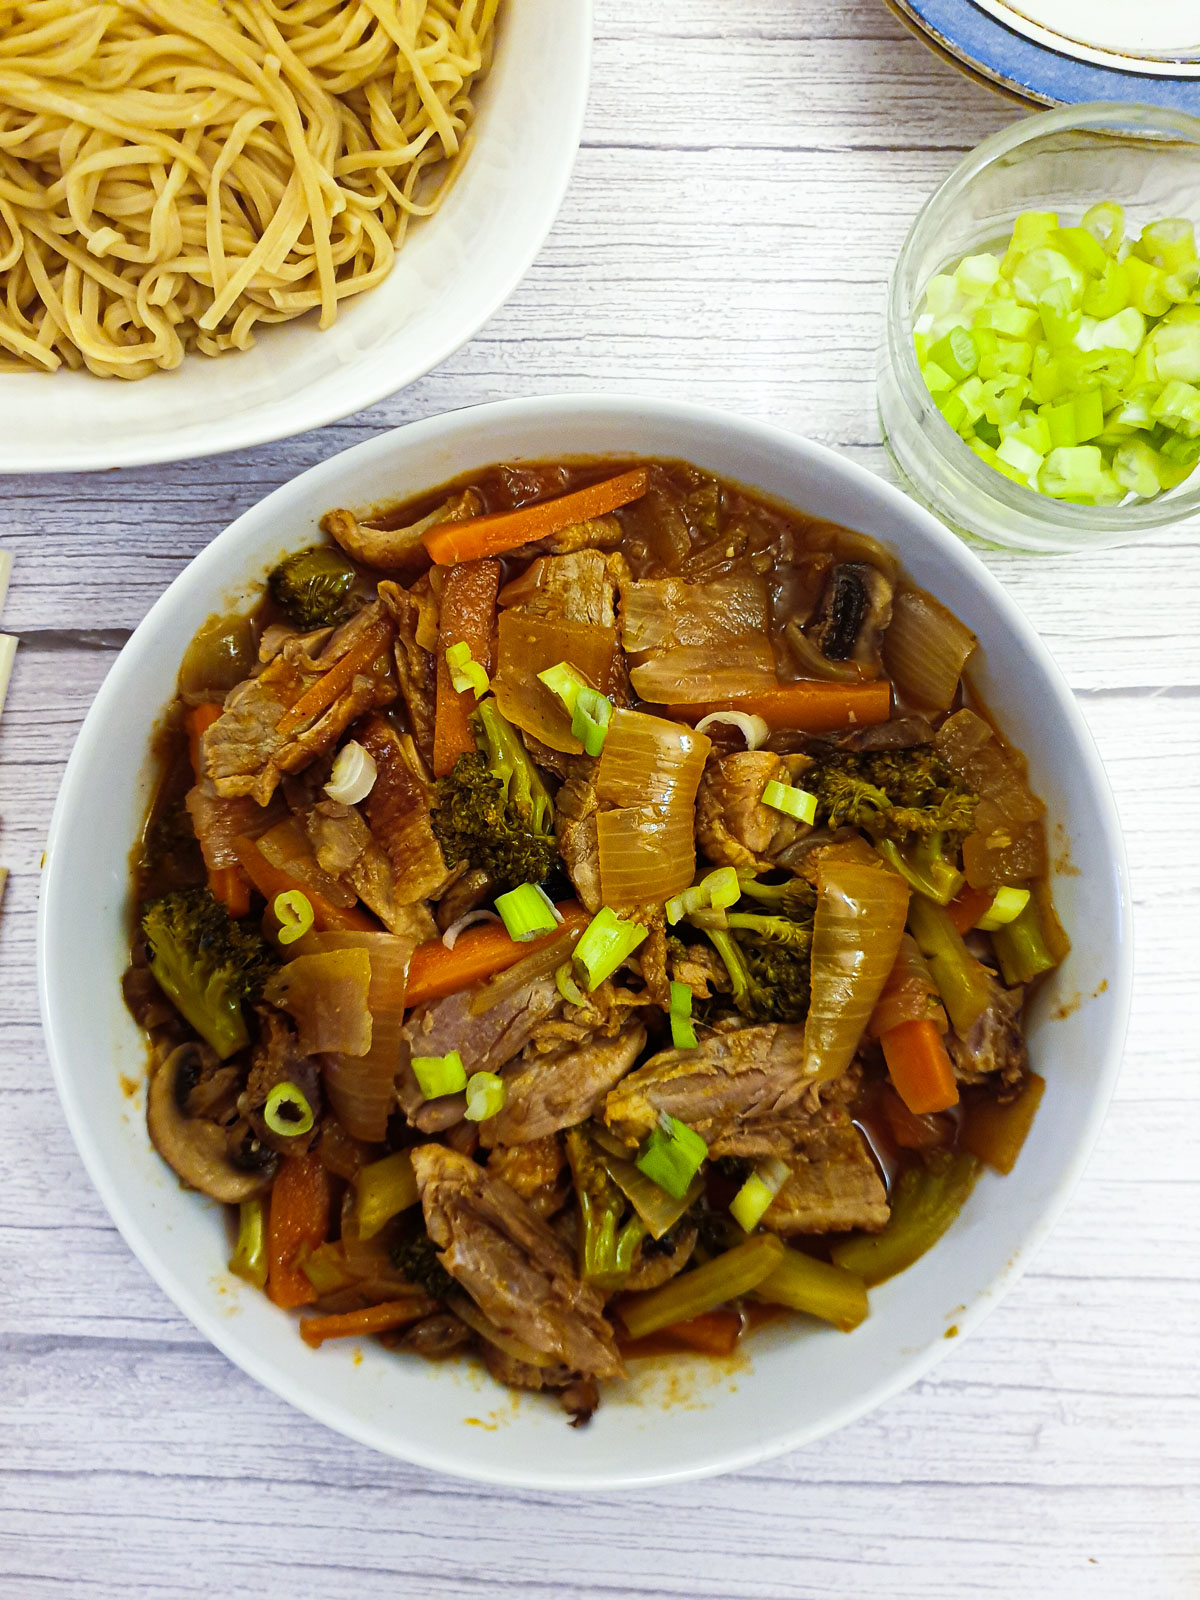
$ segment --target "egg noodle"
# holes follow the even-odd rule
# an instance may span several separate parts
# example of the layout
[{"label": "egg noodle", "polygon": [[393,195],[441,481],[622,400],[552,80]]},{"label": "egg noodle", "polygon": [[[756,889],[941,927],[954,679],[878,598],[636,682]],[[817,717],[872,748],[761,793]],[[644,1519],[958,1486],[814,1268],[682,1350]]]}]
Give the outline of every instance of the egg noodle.
[{"label": "egg noodle", "polygon": [[86,368],[97,375],[136,378],[178,366],[188,350],[214,355],[252,345],[256,324],[286,321],[318,307],[322,329],[335,320],[339,300],[376,286],[387,274],[411,218],[437,209],[469,148],[473,87],[490,62],[497,0],[30,0],[0,2],[0,370]]}]

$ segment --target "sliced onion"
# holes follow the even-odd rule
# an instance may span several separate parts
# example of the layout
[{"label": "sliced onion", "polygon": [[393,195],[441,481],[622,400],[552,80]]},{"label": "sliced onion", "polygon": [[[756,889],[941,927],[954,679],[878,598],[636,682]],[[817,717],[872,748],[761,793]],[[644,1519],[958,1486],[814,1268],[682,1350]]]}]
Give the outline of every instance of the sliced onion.
[{"label": "sliced onion", "polygon": [[682,646],[697,646],[765,636],[768,625],[768,600],[765,580],[757,574],[736,573],[707,582],[692,583],[677,577],[637,581],[622,586],[622,646],[631,654]]},{"label": "sliced onion", "polygon": [[904,931],[910,888],[900,876],[879,865],[867,864],[827,849],[818,859],[818,895],[811,952],[811,1003],[805,1031],[804,1071],[811,1080],[820,1081],[840,1076],[850,1066],[868,1021],[894,965]]},{"label": "sliced onion", "polygon": [[472,1016],[482,1015],[496,1005],[525,989],[534,982],[551,974],[565,961],[569,962],[575,946],[583,930],[582,926],[576,924],[563,932],[561,936],[490,979],[475,992],[469,1004],[469,1011]]},{"label": "sliced onion", "polygon": [[933,1020],[944,1033],[948,1026],[946,1015],[928,967],[914,939],[906,933],[902,937],[897,956],[880,997],[871,1014],[867,1030],[869,1036],[878,1037],[892,1028],[911,1021]]},{"label": "sliced onion", "polygon": [[659,1239],[673,1227],[697,1199],[703,1187],[703,1178],[698,1174],[682,1198],[675,1199],[639,1170],[627,1154],[622,1157],[605,1157],[605,1166],[613,1181],[627,1197],[654,1239]]},{"label": "sliced onion", "polygon": [[465,1295],[455,1295],[446,1302],[457,1317],[481,1337],[515,1360],[525,1364],[540,1367],[548,1367],[556,1364],[556,1358],[543,1352],[538,1351],[515,1336],[504,1331],[493,1322]]},{"label": "sliced onion", "polygon": [[802,676],[826,681],[859,682],[878,674],[855,661],[833,661],[823,655],[813,642],[806,636],[797,622],[786,623],[784,631],[786,642]]},{"label": "sliced onion", "polygon": [[346,948],[302,954],[273,973],[264,990],[267,1001],[288,1011],[296,1023],[298,1047],[305,1056],[339,1051],[359,1058],[365,1057],[372,1047],[372,1021],[369,1003],[371,964],[369,955],[363,948]]},{"label": "sliced onion", "polygon": [[704,733],[712,726],[722,724],[732,725],[742,733],[747,750],[757,750],[765,743],[770,734],[770,727],[760,715],[733,711],[720,711],[708,714],[696,724],[696,733]]},{"label": "sliced onion", "polygon": [[650,703],[666,705],[722,702],[777,687],[776,666],[769,639],[764,634],[752,639],[731,639],[712,644],[671,648],[632,669],[630,681],[638,697]]},{"label": "sliced onion", "polygon": [[335,906],[345,908],[357,904],[357,896],[353,890],[320,868],[314,856],[307,838],[294,818],[290,818],[271,829],[257,841],[257,847],[268,862],[295,879],[305,888],[311,888]]},{"label": "sliced onion", "polygon": [[324,785],[324,793],[332,800],[344,805],[356,805],[370,794],[377,777],[377,765],[371,754],[357,741],[351,740],[342,747],[335,760],[329,782]]},{"label": "sliced onion", "polygon": [[920,589],[904,589],[895,597],[891,622],[884,637],[884,662],[901,698],[917,708],[948,711],[956,696],[964,665],[979,643],[973,633],[936,599]]},{"label": "sliced onion", "polygon": [[712,743],[701,733],[683,724],[639,712],[618,708],[613,711],[596,775],[597,799],[616,806],[652,805],[691,810]]},{"label": "sliced onion", "polygon": [[500,613],[497,638],[497,669],[491,682],[498,707],[509,721],[556,751],[579,754],[584,747],[571,731],[571,720],[557,696],[538,678],[538,674],[565,660],[591,685],[606,694],[610,688],[616,645],[616,628],[528,615],[518,608]]},{"label": "sliced onion", "polygon": [[501,918],[495,912],[484,909],[480,909],[468,913],[450,925],[442,935],[442,942],[447,949],[452,950],[460,934],[467,928],[477,923],[488,922],[500,922]]},{"label": "sliced onion", "polygon": [[633,906],[653,901],[663,901],[691,886],[695,873],[695,845],[693,812],[690,805],[686,808],[628,807],[600,813],[596,820],[602,896],[607,905]]}]

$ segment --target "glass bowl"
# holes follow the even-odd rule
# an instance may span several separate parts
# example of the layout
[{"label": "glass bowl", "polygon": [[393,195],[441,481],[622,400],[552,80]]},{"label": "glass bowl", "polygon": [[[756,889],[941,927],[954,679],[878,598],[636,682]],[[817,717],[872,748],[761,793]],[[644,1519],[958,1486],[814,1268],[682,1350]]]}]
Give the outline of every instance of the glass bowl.
[{"label": "glass bowl", "polygon": [[1128,234],[1159,218],[1184,215],[1200,225],[1200,119],[1175,111],[1139,105],[1093,103],[1035,115],[987,139],[959,165],[919,212],[900,253],[889,290],[886,334],[880,358],[879,407],[885,443],[898,470],[915,494],[959,531],[1005,547],[1057,553],[1129,543],[1148,532],[1183,521],[1200,512],[1200,466],[1178,487],[1151,500],[1089,508],[1059,501],[1009,481],[977,457],[940,414],[918,368],[912,332],[930,278],[968,253],[1005,247],[1015,217],[1024,210],[1054,210],[1071,225],[1096,201],[1112,198],[1126,209]]}]

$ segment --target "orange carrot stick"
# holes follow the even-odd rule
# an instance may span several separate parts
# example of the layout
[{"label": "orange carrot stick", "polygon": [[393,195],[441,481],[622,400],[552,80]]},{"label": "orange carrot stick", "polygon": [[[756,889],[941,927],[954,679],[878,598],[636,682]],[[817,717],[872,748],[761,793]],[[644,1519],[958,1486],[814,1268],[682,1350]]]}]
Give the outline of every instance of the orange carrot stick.
[{"label": "orange carrot stick", "polygon": [[476,699],[473,690],[455,691],[445,652],[460,641],[468,645],[473,659],[490,672],[492,639],[501,573],[500,562],[492,560],[467,561],[450,569],[445,576],[440,599],[440,620],[437,660],[437,681],[433,768],[436,777],[450,773],[460,755],[475,753],[476,747],[469,720]]},{"label": "orange carrot stick", "polygon": [[310,1303],[318,1298],[318,1292],[299,1266],[304,1254],[324,1243],[329,1229],[332,1206],[332,1192],[327,1171],[316,1154],[306,1153],[285,1158],[271,1189],[267,1240],[268,1270],[267,1292],[272,1301],[286,1309]]},{"label": "orange carrot stick", "polygon": [[300,1335],[312,1348],[318,1348],[327,1339],[371,1335],[403,1326],[427,1316],[436,1309],[436,1302],[426,1296],[415,1294],[405,1299],[385,1302],[347,1313],[303,1318],[300,1322]]},{"label": "orange carrot stick", "polygon": [[666,1327],[662,1332],[707,1354],[724,1356],[733,1353],[742,1330],[742,1319],[739,1313],[731,1309],[717,1309]]},{"label": "orange carrot stick", "polygon": [[994,890],[972,888],[968,886],[963,889],[949,904],[946,908],[957,932],[962,936],[973,929],[992,903],[994,896]]},{"label": "orange carrot stick", "polygon": [[531,541],[548,537],[567,527],[605,515],[644,496],[648,485],[648,469],[636,468],[618,476],[550,500],[542,501],[511,511],[494,513],[455,523],[444,522],[436,525],[421,536],[432,561],[442,566],[497,555]]},{"label": "orange carrot stick", "polygon": [[328,709],[351,684],[356,675],[367,670],[389,642],[390,632],[382,622],[366,629],[358,641],[314,683],[297,700],[282,716],[276,726],[276,732],[289,734],[304,723]]},{"label": "orange carrot stick", "polygon": [[712,702],[658,708],[665,715],[683,718],[693,724],[712,712],[730,710],[757,714],[765,720],[772,731],[786,729],[816,734],[856,726],[866,726],[885,722],[890,714],[891,686],[886,680],[846,683],[816,680],[800,680],[773,688]]},{"label": "orange carrot stick", "polygon": [[[250,886],[239,867],[231,866],[208,870],[208,885],[214,897],[224,905],[232,917],[244,917],[250,910]],[[187,733],[192,767],[198,781],[201,777],[201,740],[203,733],[219,719],[224,709],[221,704],[206,702],[191,708],[185,713],[184,722]]]},{"label": "orange carrot stick", "polygon": [[451,951],[438,939],[419,945],[411,957],[405,1005],[413,1006],[454,993],[507,969],[526,957],[553,943],[573,926],[586,926],[592,915],[573,901],[557,906],[564,923],[542,939],[519,943],[512,940],[501,924],[485,924],[472,927],[462,932]]},{"label": "orange carrot stick", "polygon": [[335,906],[316,890],[269,862],[253,842],[243,836],[233,840],[233,847],[241,867],[255,888],[270,904],[281,893],[291,891],[303,893],[313,907],[314,925],[318,931],[348,931],[379,932],[379,924],[356,906],[344,908]]},{"label": "orange carrot stick", "polygon": [[898,1024],[881,1034],[880,1041],[893,1086],[909,1111],[921,1115],[943,1111],[958,1103],[959,1096],[953,1067],[936,1023],[922,1018]]}]

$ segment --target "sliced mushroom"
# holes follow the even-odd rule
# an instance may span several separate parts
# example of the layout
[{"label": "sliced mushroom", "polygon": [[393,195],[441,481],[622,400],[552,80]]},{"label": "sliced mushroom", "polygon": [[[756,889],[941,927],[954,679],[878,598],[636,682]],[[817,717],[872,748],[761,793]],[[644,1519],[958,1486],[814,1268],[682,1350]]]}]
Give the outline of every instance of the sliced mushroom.
[{"label": "sliced mushroom", "polygon": [[345,508],[328,511],[322,521],[322,527],[348,555],[366,565],[387,569],[402,568],[427,559],[422,536],[438,523],[464,521],[481,513],[483,501],[476,491],[468,489],[452,497],[420,520],[406,527],[386,526],[387,519],[381,518],[378,523],[361,522]]},{"label": "sliced mushroom", "polygon": [[643,1240],[641,1251],[626,1285],[628,1290],[647,1290],[659,1287],[676,1275],[688,1264],[697,1241],[697,1228],[686,1224],[657,1240],[649,1238]]},{"label": "sliced mushroom", "polygon": [[864,666],[878,664],[881,639],[891,617],[893,585],[878,568],[867,562],[843,562],[833,568],[816,611],[804,632],[807,638],[828,661],[854,661]]},{"label": "sliced mushroom", "polygon": [[147,1102],[147,1124],[151,1140],[161,1156],[186,1184],[223,1203],[237,1204],[264,1192],[274,1176],[274,1165],[249,1171],[232,1160],[224,1127],[206,1118],[187,1116],[184,1109],[187,1097],[203,1069],[203,1047],[194,1041],[174,1049],[151,1079]]}]

